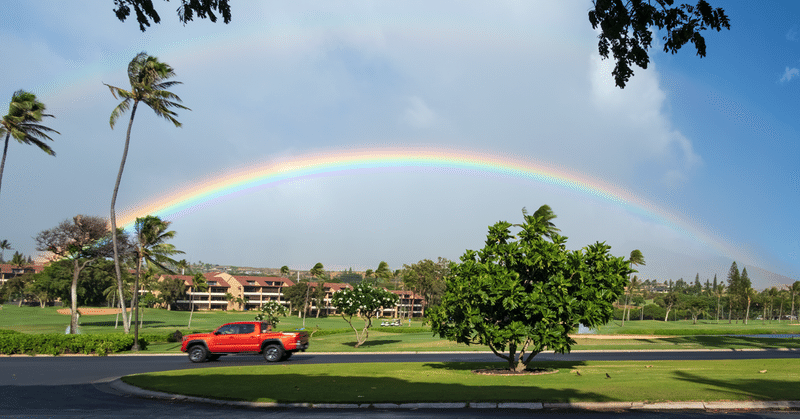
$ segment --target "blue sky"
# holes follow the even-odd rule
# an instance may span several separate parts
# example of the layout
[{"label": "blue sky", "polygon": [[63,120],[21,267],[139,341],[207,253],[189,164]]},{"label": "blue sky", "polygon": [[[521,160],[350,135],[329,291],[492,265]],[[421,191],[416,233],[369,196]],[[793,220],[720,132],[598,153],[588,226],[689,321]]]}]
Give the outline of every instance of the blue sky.
[{"label": "blue sky", "polygon": [[592,2],[373,2],[365,1],[232,3],[232,24],[197,21],[181,26],[173,12],[177,4],[156,1],[163,22],[141,33],[135,21],[118,22],[110,0],[85,1],[78,10],[71,1],[9,1],[0,17],[0,52],[6,59],[0,69],[0,97],[6,104],[16,89],[32,90],[56,117],[45,122],[62,133],[54,141],[55,158],[18,143],[11,143],[0,193],[0,237],[25,254],[35,254],[33,235],[79,213],[108,216],[111,193],[122,150],[127,114],[112,131],[107,120],[116,102],[102,82],[127,88],[126,65],[139,51],[146,51],[173,66],[182,84],[173,89],[193,111],[178,114],[184,128],[178,129],[142,108],[137,114],[117,208],[129,208],[250,165],[303,158],[309,154],[390,147],[442,147],[544,162],[623,189],[689,225],[689,234],[627,207],[536,182],[438,170],[392,170],[299,180],[216,202],[172,220],[176,246],[185,251],[187,260],[246,266],[309,268],[320,261],[329,269],[373,269],[384,259],[394,270],[428,257],[456,259],[467,249],[481,248],[487,226],[499,220],[520,222],[522,206],[532,210],[549,203],[570,249],[605,240],[619,257],[641,248],[648,265],[639,268],[641,279],[725,279],[732,260],[747,269],[757,289],[800,279],[800,198],[800,146],[797,117],[800,76],[800,7],[794,2],[719,2],[731,18],[731,31],[705,33],[708,57],[698,58],[690,44],[673,56],[654,46],[648,70],[637,69],[626,90],[616,88],[610,75],[612,63],[598,58],[596,35],[586,17]]}]

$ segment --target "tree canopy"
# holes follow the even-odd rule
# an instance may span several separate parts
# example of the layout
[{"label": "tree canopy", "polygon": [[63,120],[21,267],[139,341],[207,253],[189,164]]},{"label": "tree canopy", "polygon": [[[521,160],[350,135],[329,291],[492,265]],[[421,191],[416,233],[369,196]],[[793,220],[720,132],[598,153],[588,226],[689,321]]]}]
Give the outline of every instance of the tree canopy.
[{"label": "tree canopy", "polygon": [[545,216],[525,215],[521,230],[517,235],[511,234],[512,223],[502,221],[490,226],[484,248],[478,251],[467,250],[457,263],[452,264],[441,305],[428,311],[434,334],[460,343],[486,345],[499,357],[507,361],[509,370],[523,371],[535,355],[546,349],[561,353],[568,352],[575,342],[568,336],[581,324],[593,327],[606,323],[612,316],[614,302],[622,295],[628,274],[633,273],[629,261],[609,254],[610,246],[599,242],[576,251],[566,251],[566,238],[552,231]]},{"label": "tree canopy", "polygon": [[[231,19],[231,14],[230,7],[227,0],[181,0],[181,4],[176,11],[179,19],[184,24],[192,20],[196,16],[201,19],[207,18],[213,22],[217,21],[217,13],[222,16],[224,23],[229,23]],[[115,9],[113,9],[118,19],[123,22],[129,17],[132,11],[134,12],[141,31],[144,32],[151,22],[156,23],[160,23],[161,19],[153,4],[153,0],[114,0]]]},{"label": "tree canopy", "polygon": [[646,69],[649,63],[648,51],[653,42],[653,28],[664,32],[664,52],[676,53],[681,47],[690,42],[695,46],[698,56],[706,57],[706,44],[702,32],[708,29],[719,31],[730,28],[729,19],[722,8],[713,8],[706,0],[699,0],[695,6],[684,4],[673,6],[675,0],[593,0],[593,6],[588,15],[592,28],[600,30],[598,48],[600,55],[606,60],[610,54],[617,60],[612,74],[618,87],[624,88],[633,74],[632,64]]}]

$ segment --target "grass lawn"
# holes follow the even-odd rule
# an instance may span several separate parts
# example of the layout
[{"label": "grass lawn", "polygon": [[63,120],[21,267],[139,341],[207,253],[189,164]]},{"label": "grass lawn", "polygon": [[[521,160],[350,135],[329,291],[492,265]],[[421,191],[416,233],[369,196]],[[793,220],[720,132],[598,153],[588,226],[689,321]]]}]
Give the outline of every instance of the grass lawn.
[{"label": "grass lawn", "polygon": [[[599,333],[615,335],[636,335],[609,339],[586,338],[575,335],[577,343],[572,350],[742,349],[749,348],[800,348],[800,339],[773,339],[699,335],[718,335],[722,333],[800,333],[800,326],[782,322],[765,323],[753,320],[746,326],[739,324],[728,325],[727,322],[701,321],[694,325],[689,321],[666,322],[654,321],[629,321],[623,329],[614,321],[600,328]],[[319,330],[312,336],[310,351],[317,352],[466,351],[486,351],[487,347],[458,344],[434,337],[419,321],[413,321],[410,327],[372,328],[368,342],[355,349],[355,337],[349,325],[340,317],[308,318],[305,322],[305,331]],[[192,329],[187,328],[190,313],[183,311],[168,311],[160,309],[143,309],[144,323],[139,333],[168,335],[178,329],[184,334],[194,331],[207,332],[227,322],[253,319],[255,312],[198,311],[193,314]],[[56,308],[20,307],[6,304],[0,311],[0,329],[9,329],[27,333],[63,333],[69,321],[69,316],[56,313]],[[82,333],[123,334],[121,320],[115,329],[116,315],[86,316],[80,318]],[[148,353],[179,352],[179,345],[174,343],[153,343],[146,349]],[[303,320],[294,316],[281,319],[277,330],[295,330],[303,327]]]},{"label": "grass lawn", "polygon": [[122,378],[129,384],[152,390],[217,399],[291,403],[360,403],[457,402],[597,402],[630,401],[656,402],[669,401],[770,400],[794,400],[798,399],[797,384],[800,380],[800,364],[783,360],[739,360],[735,361],[704,361],[546,362],[535,366],[558,369],[558,373],[543,375],[506,376],[477,375],[471,371],[480,368],[498,368],[503,364],[457,363],[319,364],[313,365],[293,365],[289,362],[245,367],[223,367],[172,371],[134,375]]}]

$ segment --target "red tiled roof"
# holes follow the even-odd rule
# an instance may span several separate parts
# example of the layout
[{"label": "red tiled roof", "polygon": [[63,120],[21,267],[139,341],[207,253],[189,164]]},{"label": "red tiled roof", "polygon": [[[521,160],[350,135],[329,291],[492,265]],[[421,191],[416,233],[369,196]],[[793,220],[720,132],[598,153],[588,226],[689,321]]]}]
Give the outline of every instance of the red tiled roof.
[{"label": "red tiled roof", "polygon": [[22,269],[26,271],[32,268],[34,273],[40,273],[43,269],[45,265],[39,264],[27,264],[20,267],[10,264],[0,264],[0,273],[13,273],[14,270]]},{"label": "red tiled roof", "polygon": [[281,285],[286,287],[294,285],[294,282],[284,277],[276,277],[272,276],[268,277],[258,276],[243,276],[239,275],[235,276],[231,275],[239,284],[244,285],[253,285],[248,282],[253,282],[259,286],[274,286],[270,283],[277,282],[283,283]]}]

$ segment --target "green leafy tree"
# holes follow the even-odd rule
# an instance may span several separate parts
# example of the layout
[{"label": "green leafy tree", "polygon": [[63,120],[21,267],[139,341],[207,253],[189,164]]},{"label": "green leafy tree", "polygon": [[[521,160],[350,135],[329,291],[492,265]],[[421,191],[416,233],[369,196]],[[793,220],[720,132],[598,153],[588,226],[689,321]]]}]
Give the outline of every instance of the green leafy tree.
[{"label": "green leafy tree", "polygon": [[665,309],[664,321],[667,322],[669,314],[672,309],[678,302],[678,292],[671,291],[667,293],[656,298],[654,301],[656,304]]},{"label": "green leafy tree", "polygon": [[[150,56],[141,51],[128,65],[128,76],[131,88],[127,90],[106,84],[115,98],[122,98],[122,102],[115,107],[110,117],[110,125],[112,129],[121,115],[130,109],[130,119],[128,125],[123,153],[112,196],[110,211],[110,216],[112,231],[117,230],[115,211],[115,204],[129,148],[131,132],[136,111],[140,102],[151,108],[157,116],[164,118],[173,123],[177,128],[182,125],[176,118],[177,114],[172,108],[189,109],[180,104],[181,99],[167,89],[182,83],[175,81],[167,81],[175,75],[173,68],[167,64],[161,62],[155,57]],[[119,294],[121,303],[124,293],[120,265],[119,246],[114,235],[113,243],[115,267]],[[124,322],[124,329],[127,334],[130,329],[130,322]],[[121,310],[126,311],[124,305]]]},{"label": "green leafy tree", "polygon": [[797,295],[800,294],[800,281],[795,281],[790,287],[789,285],[789,289],[791,296],[791,316],[794,316],[794,320],[797,321],[797,315],[795,311],[795,300]]},{"label": "green leafy tree", "polygon": [[0,288],[0,302],[9,301],[16,299],[18,299],[18,306],[21,306],[24,299],[24,293],[26,286],[26,279],[30,279],[25,275],[18,275],[6,280]]},{"label": "green leafy tree", "polygon": [[617,62],[612,74],[618,87],[623,88],[633,74],[632,64],[646,70],[649,63],[648,51],[652,45],[654,29],[664,32],[663,40],[664,52],[676,53],[681,47],[690,42],[694,45],[698,56],[706,57],[706,44],[702,32],[708,29],[719,31],[730,28],[729,19],[722,8],[712,8],[706,0],[699,0],[695,6],[684,4],[673,6],[675,0],[593,0],[593,6],[588,15],[592,27],[600,30],[598,48],[600,55],[606,60],[610,53]]},{"label": "green leafy tree", "polygon": [[[77,310],[78,298],[77,294],[78,282],[81,272],[87,265],[102,257],[108,257],[113,250],[108,236],[113,236],[109,230],[107,221],[101,217],[78,215],[71,220],[64,220],[56,227],[40,232],[35,238],[37,251],[52,253],[54,259],[67,259],[72,261],[72,279],[70,289],[71,311],[70,333],[77,333],[78,314]],[[116,241],[128,241],[124,236]]]},{"label": "green leafy tree", "polygon": [[[380,315],[381,308],[387,308],[395,306],[398,299],[397,295],[390,292],[367,283],[362,282],[353,286],[353,289],[342,289],[336,292],[332,295],[331,302],[341,316],[352,328],[356,336],[356,348],[365,343],[368,338],[368,331],[372,324],[372,319]],[[360,318],[364,321],[364,325],[360,333],[353,324],[354,317]]]},{"label": "green leafy tree", "polygon": [[374,273],[375,278],[384,286],[392,277],[392,272],[389,267],[387,262],[381,261],[378,266]]},{"label": "green leafy tree", "polygon": [[439,257],[436,263],[428,258],[411,265],[404,265],[403,274],[403,281],[406,287],[407,287],[423,297],[423,311],[427,310],[428,307],[439,304],[445,291],[445,279],[450,272],[450,261],[444,258]]},{"label": "green leafy tree", "polygon": [[287,310],[285,306],[275,301],[269,301],[261,305],[259,311],[261,312],[255,316],[255,320],[265,322],[269,324],[274,328],[276,327],[279,322],[279,316],[285,317],[287,314]]},{"label": "green leafy tree", "polygon": [[526,215],[520,231],[516,236],[510,233],[511,223],[501,221],[490,227],[484,248],[478,251],[467,250],[458,264],[453,264],[441,305],[430,309],[428,314],[434,334],[460,343],[487,345],[495,355],[507,361],[509,370],[523,371],[535,355],[547,348],[558,353],[569,352],[575,341],[568,336],[577,329],[579,323],[592,327],[607,323],[612,317],[614,303],[622,295],[627,275],[633,272],[625,258],[609,255],[609,245],[599,242],[576,251],[566,250],[566,238],[551,232],[544,217]]},{"label": "green leafy tree", "polygon": [[287,278],[290,272],[290,271],[288,266],[285,265],[280,268],[281,277],[282,276]]},{"label": "green leafy tree", "polygon": [[2,183],[2,179],[10,137],[12,137],[20,143],[29,145],[33,144],[49,155],[56,155],[52,148],[44,140],[53,141],[48,134],[53,133],[59,134],[59,132],[46,126],[39,124],[44,117],[53,117],[53,115],[45,114],[45,105],[37,99],[34,94],[23,90],[18,90],[12,96],[8,113],[0,121],[0,135],[5,134],[4,150],[0,164],[0,187]]},{"label": "green leafy tree", "polygon": [[310,291],[309,289],[310,285],[308,281],[302,279],[302,281],[292,286],[283,289],[283,299],[289,302],[294,311],[295,308],[298,313],[298,317],[302,317],[306,296]]},{"label": "green leafy tree", "polygon": [[179,299],[186,295],[186,285],[183,279],[176,277],[164,277],[162,280],[156,283],[156,290],[159,291],[159,296],[161,300],[166,306],[167,310],[170,311],[173,304]]}]

